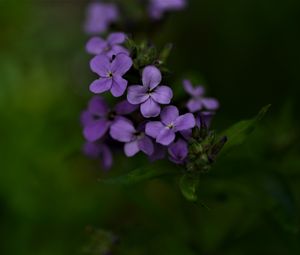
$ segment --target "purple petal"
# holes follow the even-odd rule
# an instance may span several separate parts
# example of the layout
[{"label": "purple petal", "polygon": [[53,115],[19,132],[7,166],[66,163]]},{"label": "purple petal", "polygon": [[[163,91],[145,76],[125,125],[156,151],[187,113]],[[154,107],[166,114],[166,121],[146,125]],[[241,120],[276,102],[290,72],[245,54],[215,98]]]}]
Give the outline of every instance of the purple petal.
[{"label": "purple petal", "polygon": [[125,54],[129,56],[129,51],[122,46],[118,45],[113,45],[115,46],[112,46],[110,51],[108,53],[107,51],[107,55],[112,59],[112,57],[117,55],[120,54]]},{"label": "purple petal", "polygon": [[158,104],[153,100],[152,100],[150,96],[145,102],[141,104],[141,112],[142,114],[145,118],[156,117],[160,114],[160,109],[161,111],[159,104]]},{"label": "purple petal", "polygon": [[164,125],[159,121],[152,121],[154,122],[149,122],[146,124],[145,133],[151,137],[156,138],[160,132],[164,129]]},{"label": "purple petal", "polygon": [[121,76],[115,75],[113,76],[113,80],[111,88],[111,92],[114,97],[119,97],[123,95],[127,87],[128,81],[124,79]]},{"label": "purple petal", "polygon": [[81,125],[84,126],[85,126],[94,121],[93,115],[88,111],[83,111],[81,114],[80,119]]},{"label": "purple petal", "polygon": [[175,128],[176,131],[180,131],[193,128],[195,125],[196,124],[195,121],[194,115],[191,113],[186,113],[186,114],[179,116],[176,120],[174,124]]},{"label": "purple petal", "polygon": [[119,13],[118,9],[116,5],[112,3],[107,3],[109,4],[103,4],[104,6],[105,14],[106,18],[109,22],[113,22],[117,21],[119,17]]},{"label": "purple petal", "polygon": [[100,116],[106,116],[109,111],[109,108],[107,104],[103,98],[99,96],[95,96],[89,101],[88,108],[89,112],[95,115]]},{"label": "purple petal", "polygon": [[177,107],[173,106],[166,106],[168,107],[164,107],[161,113],[161,118],[162,122],[166,125],[168,125],[175,122],[179,115],[179,111],[178,111]]},{"label": "purple petal", "polygon": [[101,145],[102,149],[101,147],[102,153],[102,163],[103,167],[105,170],[109,170],[112,166],[113,162],[113,158],[112,153],[108,146],[104,144]]},{"label": "purple petal", "polygon": [[180,139],[179,140],[171,145],[170,146],[168,149],[168,151],[170,155],[170,160],[177,164],[181,164],[185,160],[188,155],[188,146],[186,142],[184,140]]},{"label": "purple petal", "polygon": [[106,19],[104,15],[104,11],[103,4],[99,3],[92,3],[88,6],[87,11],[87,18],[85,24],[85,29],[86,33],[91,34],[101,33],[105,31],[107,28],[107,24],[108,26]]},{"label": "purple petal", "polygon": [[84,145],[83,150],[84,154],[89,157],[91,158],[95,158],[99,157],[101,152],[100,145],[97,143],[90,142],[86,142]]},{"label": "purple petal", "polygon": [[204,122],[203,125],[204,123],[206,127],[209,128],[211,124],[212,119],[215,114],[214,112],[202,112],[198,114],[197,113],[196,120],[196,125],[200,128],[202,124],[202,122]]},{"label": "purple petal", "polygon": [[151,89],[153,89],[159,85],[162,79],[162,76],[160,70],[154,66],[148,66],[144,68],[142,76],[143,85],[148,87]]},{"label": "purple petal", "polygon": [[118,9],[117,9],[116,5],[112,4],[96,3],[92,3],[88,6],[87,13],[87,19],[85,25],[85,29],[86,33],[91,34],[96,34],[101,33],[106,31],[111,22],[115,22],[119,17]]},{"label": "purple petal", "polygon": [[219,107],[219,103],[216,99],[212,98],[204,98],[203,97],[202,102],[204,106],[207,110],[213,110],[213,111],[218,109]]},{"label": "purple petal", "polygon": [[151,97],[157,102],[161,104],[168,104],[170,103],[173,96],[173,93],[170,87],[164,86],[159,86],[151,93]]},{"label": "purple petal", "polygon": [[116,56],[111,65],[111,69],[114,75],[116,75],[123,76],[131,67],[133,63],[131,58],[127,55],[122,53],[117,55]]},{"label": "purple petal", "polygon": [[87,42],[86,47],[86,51],[91,54],[95,55],[99,55],[100,54],[104,51],[107,46],[107,45],[106,41],[99,37],[93,37]]},{"label": "purple petal", "polygon": [[194,112],[198,111],[202,109],[202,99],[200,98],[193,98],[189,100],[187,104],[187,108],[188,108],[190,112]]},{"label": "purple petal", "polygon": [[127,99],[131,104],[140,104],[144,102],[149,98],[149,94],[147,93],[148,89],[146,86],[137,85],[133,85],[128,88]]},{"label": "purple petal", "polygon": [[92,71],[96,73],[101,77],[108,77],[108,75],[111,70],[111,65],[109,57],[103,54],[102,54],[94,57],[90,62],[90,67]]},{"label": "purple petal", "polygon": [[129,114],[133,112],[137,109],[138,106],[136,105],[134,105],[130,103],[126,100],[124,100],[122,101],[116,105],[114,109],[115,109],[116,113],[119,115],[125,115]]},{"label": "purple petal", "polygon": [[134,127],[132,122],[124,118],[118,118],[111,126],[110,130],[110,134],[112,138],[118,141],[123,142],[129,142],[133,140],[134,136],[134,134],[136,131]]},{"label": "purple petal", "polygon": [[175,138],[175,134],[173,129],[165,128],[159,133],[159,134],[156,139],[157,142],[163,145],[167,146],[173,142]]},{"label": "purple petal", "polygon": [[159,160],[164,158],[166,154],[166,147],[161,145],[157,143],[155,143],[154,146],[154,150],[153,154],[148,158],[152,161],[154,161]]},{"label": "purple petal", "polygon": [[131,157],[138,153],[140,150],[138,143],[137,139],[136,141],[135,139],[134,141],[126,143],[124,146],[124,150],[125,154],[127,157]]},{"label": "purple petal", "polygon": [[191,139],[192,135],[192,129],[188,129],[180,131],[180,133],[184,138],[185,139],[188,141]]},{"label": "purple petal", "polygon": [[149,156],[153,154],[154,150],[153,142],[152,141],[149,137],[145,136],[143,137],[142,138],[138,140],[138,143],[139,149]]},{"label": "purple petal", "polygon": [[110,45],[120,44],[124,43],[126,39],[126,35],[124,33],[120,32],[114,32],[116,33],[111,33],[108,38],[107,41]]},{"label": "purple petal", "polygon": [[187,93],[194,97],[198,97],[204,95],[205,91],[204,87],[200,86],[198,86],[194,88],[191,82],[189,81],[191,80],[184,80],[183,83],[184,88]]},{"label": "purple petal", "polygon": [[112,79],[110,78],[101,78],[97,80],[93,81],[89,88],[91,92],[95,93],[96,94],[102,93],[111,89],[112,85]]},{"label": "purple petal", "polygon": [[110,122],[104,119],[100,119],[100,120],[95,121],[85,126],[83,132],[84,136],[88,141],[93,142],[94,142],[102,137],[107,131],[110,125]]}]

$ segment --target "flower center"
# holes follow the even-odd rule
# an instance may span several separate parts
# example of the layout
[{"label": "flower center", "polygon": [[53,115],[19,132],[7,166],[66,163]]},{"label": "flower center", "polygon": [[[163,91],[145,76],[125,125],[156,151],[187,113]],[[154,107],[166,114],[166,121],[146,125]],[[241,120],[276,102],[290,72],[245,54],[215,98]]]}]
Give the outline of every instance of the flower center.
[{"label": "flower center", "polygon": [[113,121],[115,119],[116,115],[117,115],[115,111],[112,111],[108,113],[107,118],[108,120]]},{"label": "flower center", "polygon": [[171,123],[167,125],[167,128],[171,129],[174,128],[174,123]]},{"label": "flower center", "polygon": [[113,77],[113,74],[110,70],[107,75],[110,79],[111,78]]}]

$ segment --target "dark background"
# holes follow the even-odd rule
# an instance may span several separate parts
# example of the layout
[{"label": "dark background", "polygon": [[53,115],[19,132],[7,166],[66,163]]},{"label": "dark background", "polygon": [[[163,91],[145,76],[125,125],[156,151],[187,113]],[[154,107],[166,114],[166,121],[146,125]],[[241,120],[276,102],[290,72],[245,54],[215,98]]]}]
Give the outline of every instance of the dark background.
[{"label": "dark background", "polygon": [[[93,250],[95,254],[103,254],[110,249],[115,254],[227,254],[300,254],[299,241],[300,160],[299,153],[299,85],[300,51],[299,47],[300,3],[295,0],[276,1],[266,0],[193,0],[186,11],[170,14],[167,20],[160,25],[155,40],[159,45],[172,41],[175,46],[168,65],[178,80],[189,75],[207,86],[209,93],[219,99],[222,106],[214,122],[214,129],[221,130],[241,119],[254,116],[262,106],[271,103],[272,108],[260,126],[244,145],[227,156],[220,158],[213,170],[200,181],[199,198],[209,209],[188,202],[183,199],[174,180],[164,179],[154,180],[129,187],[105,186],[99,183],[97,179],[109,176],[117,176],[148,162],[142,157],[128,159],[118,156],[116,166],[108,175],[101,172],[99,162],[86,159],[81,153],[82,138],[79,122],[79,115],[90,96],[88,85],[93,78],[88,67],[89,58],[84,51],[84,45],[87,39],[82,30],[86,1],[18,1],[0,0],[0,11],[0,216],[0,254],[36,254],[40,255],[81,254],[88,250]],[[174,82],[175,90],[181,84]]]}]

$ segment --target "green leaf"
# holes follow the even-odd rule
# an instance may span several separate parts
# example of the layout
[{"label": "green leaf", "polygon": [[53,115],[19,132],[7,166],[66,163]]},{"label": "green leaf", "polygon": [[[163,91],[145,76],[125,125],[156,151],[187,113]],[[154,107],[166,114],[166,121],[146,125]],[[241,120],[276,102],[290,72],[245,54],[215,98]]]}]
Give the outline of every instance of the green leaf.
[{"label": "green leaf", "polygon": [[268,111],[271,105],[266,105],[268,106],[263,107],[256,117],[252,119],[248,120],[241,121],[235,124],[223,132],[220,136],[221,137],[222,137],[226,136],[228,140],[225,145],[223,149],[221,150],[221,154],[226,152],[233,148],[242,144],[254,130],[259,122],[265,115]]},{"label": "green leaf", "polygon": [[124,175],[113,178],[106,179],[102,180],[100,180],[101,183],[110,184],[130,185],[137,184],[137,183],[164,176],[173,175],[179,174],[181,172],[177,169],[168,165],[168,167],[165,163],[164,165],[160,164],[158,167],[156,163],[152,165],[136,169]]},{"label": "green leaf", "polygon": [[189,201],[193,202],[197,201],[198,198],[196,192],[197,194],[197,189],[199,182],[198,178],[193,178],[187,175],[183,175],[180,179],[179,184],[179,186],[184,197]]}]

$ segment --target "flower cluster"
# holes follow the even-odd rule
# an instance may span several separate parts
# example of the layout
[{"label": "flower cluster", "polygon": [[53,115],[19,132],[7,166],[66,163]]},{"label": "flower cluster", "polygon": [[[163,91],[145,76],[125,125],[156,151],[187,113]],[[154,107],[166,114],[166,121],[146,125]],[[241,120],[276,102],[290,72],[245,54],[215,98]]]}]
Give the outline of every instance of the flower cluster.
[{"label": "flower cluster", "polygon": [[[98,36],[94,36],[86,43],[86,51],[93,56],[90,62],[90,70],[98,77],[90,84],[89,89],[94,95],[89,102],[87,109],[81,114],[81,121],[84,137],[87,141],[84,147],[84,153],[93,158],[102,158],[103,168],[108,169],[113,165],[113,155],[118,147],[122,146],[126,156],[131,157],[140,152],[144,153],[150,160],[164,159],[168,153],[168,159],[176,164],[186,164],[189,158],[191,143],[195,138],[194,134],[195,130],[207,130],[212,118],[219,106],[218,100],[204,96],[206,90],[201,86],[194,87],[189,80],[183,80],[183,87],[190,98],[186,104],[186,109],[180,109],[175,104],[173,98],[173,90],[168,84],[158,60],[159,55],[149,59],[144,51],[134,50],[128,46],[128,38],[124,32],[112,32],[105,38]],[[117,7],[111,4],[95,3],[89,6],[88,13],[89,17],[86,24],[86,31],[91,34],[101,33],[107,29],[110,23],[115,21],[118,17]],[[165,11],[183,8],[186,4],[184,0],[167,0],[161,1],[151,0],[151,9],[155,9],[156,17],[161,16]],[[110,107],[103,97],[104,93],[111,95],[117,102],[114,106]]]}]

